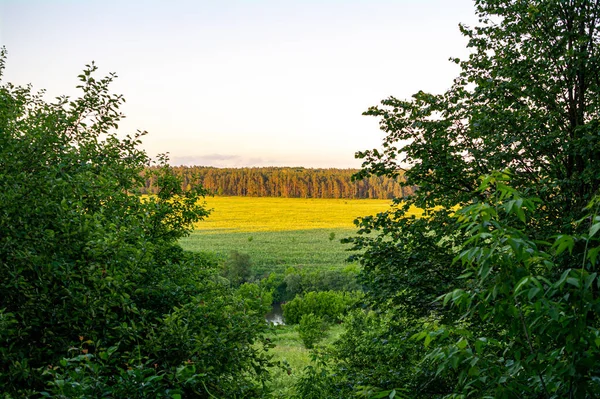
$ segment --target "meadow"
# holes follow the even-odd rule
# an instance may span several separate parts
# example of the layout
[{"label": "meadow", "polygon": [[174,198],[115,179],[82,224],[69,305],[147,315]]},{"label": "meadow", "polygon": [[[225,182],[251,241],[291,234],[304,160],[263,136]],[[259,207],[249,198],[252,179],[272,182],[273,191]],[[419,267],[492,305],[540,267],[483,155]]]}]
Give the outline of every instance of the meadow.
[{"label": "meadow", "polygon": [[[275,326],[268,335],[272,343],[276,345],[272,352],[273,356],[272,362],[279,362],[287,367],[287,369],[276,366],[270,369],[272,377],[270,384],[270,388],[273,392],[273,398],[288,398],[292,393],[292,387],[306,366],[311,365],[310,356],[310,351],[304,347],[301,340],[298,335],[297,326]],[[320,342],[319,346],[324,346],[331,345],[343,333],[344,329],[343,325],[339,324],[335,324],[330,327],[325,338]]]},{"label": "meadow", "polygon": [[282,273],[290,266],[326,269],[343,267],[349,255],[348,246],[340,243],[340,239],[357,234],[353,221],[359,216],[373,215],[388,209],[390,205],[390,200],[363,199],[359,200],[343,199],[313,199],[258,197],[215,197],[206,198],[207,207],[213,210],[211,215],[204,221],[197,224],[191,235],[179,240],[184,249],[194,251],[209,251],[225,256],[233,250],[249,254],[253,265],[253,273],[259,277],[272,272]]},{"label": "meadow", "polygon": [[[308,199],[263,197],[215,197],[206,198],[206,205],[213,211],[207,219],[197,224],[191,235],[180,240],[185,250],[214,252],[224,257],[231,251],[235,250],[250,255],[253,274],[257,277],[263,277],[271,273],[284,273],[288,267],[301,267],[321,269],[343,268],[349,255],[348,246],[341,243],[339,239],[357,234],[353,221],[360,216],[373,215],[389,209],[391,200]],[[275,347],[272,351],[273,359],[287,365],[288,369],[273,366],[270,387],[275,398],[289,397],[293,385],[304,368],[310,364],[310,352],[303,345],[298,335],[297,326],[280,325],[272,328],[268,335]],[[333,325],[322,345],[332,344],[343,331],[343,325]]]}]

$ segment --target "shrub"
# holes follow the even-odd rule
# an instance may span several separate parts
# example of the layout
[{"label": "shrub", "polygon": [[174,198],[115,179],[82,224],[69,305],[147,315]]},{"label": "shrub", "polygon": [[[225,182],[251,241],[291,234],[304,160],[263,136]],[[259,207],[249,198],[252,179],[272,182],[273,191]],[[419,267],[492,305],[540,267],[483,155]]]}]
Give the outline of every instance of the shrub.
[{"label": "shrub", "polygon": [[247,254],[241,253],[237,251],[231,251],[228,258],[225,261],[223,265],[223,276],[229,280],[233,286],[237,286],[250,281],[251,273],[251,263],[250,256]]},{"label": "shrub", "polygon": [[286,285],[287,297],[292,298],[297,295],[313,291],[358,291],[362,289],[357,282],[357,276],[359,272],[358,267],[353,264],[341,270],[322,270],[310,271],[297,267],[288,269],[284,278]]},{"label": "shrub", "polygon": [[283,305],[283,313],[286,323],[291,324],[295,324],[299,323],[303,315],[312,314],[316,316],[321,317],[330,322],[334,322],[339,321],[349,308],[357,303],[363,295],[357,292],[351,293],[345,292],[325,291],[323,292],[310,292],[304,296],[298,296],[288,303]]},{"label": "shrub", "polygon": [[322,317],[316,316],[312,313],[302,315],[299,324],[298,332],[301,339],[307,349],[311,349],[326,336],[328,328],[328,324],[324,321]]},{"label": "shrub", "polygon": [[[159,188],[158,195],[141,199],[136,194],[144,183],[141,173],[150,163],[148,156],[138,148],[143,132],[120,139],[114,132],[122,115],[118,110],[123,97],[108,93],[114,75],[100,79],[93,77],[96,67],[91,64],[80,74],[82,97],[75,99],[61,97],[49,104],[27,87],[18,87],[5,83],[0,84],[0,249],[0,385],[7,396],[30,397],[44,390],[47,397],[172,397],[177,393],[190,396],[207,395],[208,390],[222,397],[256,396],[267,374],[261,335],[265,329],[260,291],[246,288],[236,292],[220,280],[214,256],[185,253],[177,244],[178,239],[187,234],[193,223],[209,215],[201,202],[202,188],[183,192],[180,181],[167,164],[167,157],[158,157],[158,167],[151,169]],[[0,56],[0,79],[4,64],[4,50]]]}]

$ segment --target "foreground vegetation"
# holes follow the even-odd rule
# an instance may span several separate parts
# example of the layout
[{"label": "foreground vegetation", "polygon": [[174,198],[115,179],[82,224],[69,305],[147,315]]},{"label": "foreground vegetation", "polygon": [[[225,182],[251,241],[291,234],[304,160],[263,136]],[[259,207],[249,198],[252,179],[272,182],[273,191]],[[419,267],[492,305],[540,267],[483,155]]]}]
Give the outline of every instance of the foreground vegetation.
[{"label": "foreground vegetation", "polygon": [[[109,93],[108,87],[114,77],[94,78],[95,66],[91,65],[80,76],[81,97],[72,100],[62,97],[49,104],[27,87],[17,87],[5,82],[0,87],[0,313],[0,382],[3,398],[102,398],[260,397],[265,394],[264,382],[268,379],[269,356],[264,316],[272,301],[271,295],[256,285],[245,284],[235,289],[219,275],[219,266],[212,256],[184,252],[176,242],[209,213],[199,202],[202,190],[181,191],[181,183],[162,157],[154,171],[160,190],[157,196],[140,200],[137,189],[143,185],[141,172],[150,165],[148,156],[137,147],[142,134],[119,139],[113,131],[121,117],[118,109],[123,97]],[[3,50],[0,56],[0,79],[5,59]]]},{"label": "foreground vegetation", "polygon": [[600,337],[598,261],[600,225],[598,191],[600,184],[600,56],[600,3],[590,0],[502,1],[478,0],[474,4],[479,18],[477,27],[460,26],[469,43],[470,57],[454,61],[462,70],[449,89],[442,94],[416,93],[411,100],[389,98],[365,113],[379,118],[382,130],[386,133],[381,150],[369,150],[357,154],[364,162],[359,178],[370,174],[394,176],[408,163],[404,176],[408,184],[420,187],[405,203],[429,210],[422,219],[409,218],[402,208],[362,220],[359,236],[351,239],[362,267],[360,280],[366,289],[372,314],[357,314],[329,357],[323,357],[318,371],[307,376],[298,390],[313,397],[346,398],[367,385],[402,394],[414,398],[595,398],[600,396]]},{"label": "foreground vegetation", "polygon": [[[298,326],[290,325],[284,325],[276,327],[269,332],[267,336],[275,346],[272,351],[274,362],[279,362],[280,366],[270,368],[272,380],[268,383],[274,398],[288,398],[295,395],[294,387],[304,372],[306,367],[311,365],[311,350],[307,349],[302,341],[298,330]],[[334,343],[339,338],[343,331],[344,327],[342,324],[332,325],[327,332],[323,340],[319,343],[320,347],[326,347]]]},{"label": "foreground vegetation", "polygon": [[[600,78],[600,3],[589,0],[504,1],[476,0],[479,27],[461,27],[472,51],[466,60],[455,60],[462,72],[447,92],[437,95],[418,92],[410,102],[389,98],[366,112],[380,118],[385,135],[383,149],[358,153],[364,162],[359,178],[374,174],[395,178],[407,163],[406,184],[420,189],[386,212],[360,218],[358,235],[345,240],[356,252],[364,294],[339,292],[321,284],[349,287],[353,281],[327,270],[286,272],[280,281],[272,274],[252,285],[248,255],[235,251],[221,263],[215,255],[185,252],[176,243],[208,213],[198,201],[201,190],[183,191],[181,181],[164,162],[153,170],[160,189],[157,196],[140,201],[141,172],[149,167],[148,156],[137,149],[141,135],[120,139],[112,132],[120,118],[121,97],[108,94],[112,77],[95,79],[92,65],[80,76],[82,97],[45,102],[28,87],[0,86],[0,293],[0,383],[5,397],[88,398],[268,397],[273,363],[267,351],[278,337],[263,320],[274,295],[295,295],[287,311],[304,346],[317,348],[336,322],[344,323],[336,341],[312,352],[313,361],[281,394],[303,399],[363,397],[382,398],[594,398],[600,396],[600,282],[598,271],[600,248]],[[421,218],[411,213],[412,206],[426,210]]]}]

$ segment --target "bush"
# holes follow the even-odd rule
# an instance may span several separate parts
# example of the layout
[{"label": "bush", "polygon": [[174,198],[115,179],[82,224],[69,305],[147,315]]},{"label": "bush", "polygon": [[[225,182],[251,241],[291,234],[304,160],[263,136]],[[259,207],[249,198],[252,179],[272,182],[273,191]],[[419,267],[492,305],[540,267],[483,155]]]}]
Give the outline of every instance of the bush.
[{"label": "bush", "polygon": [[[210,391],[222,397],[258,395],[261,383],[266,379],[264,348],[260,344],[265,326],[261,293],[255,289],[234,290],[220,281],[214,256],[185,253],[177,244],[178,239],[187,234],[193,223],[209,215],[201,202],[202,188],[183,192],[180,181],[168,166],[166,157],[159,157],[158,167],[151,169],[159,188],[158,195],[141,199],[136,194],[145,183],[140,173],[152,162],[138,146],[143,133],[120,139],[114,132],[122,115],[118,109],[123,97],[108,93],[114,75],[100,79],[93,77],[96,67],[91,64],[80,74],[82,97],[75,99],[61,97],[49,104],[27,87],[16,87],[7,83],[0,84],[0,249],[0,385],[7,396],[30,397],[44,390],[47,397],[172,397],[177,393],[190,396],[205,395]],[[0,79],[4,65],[4,50],[0,56]]]},{"label": "bush", "polygon": [[321,317],[330,322],[340,321],[342,316],[354,305],[362,298],[362,294],[356,292],[352,293],[345,292],[325,291],[323,292],[310,292],[304,296],[298,296],[288,303],[283,305],[283,312],[284,318],[287,324],[298,324],[304,315],[313,314],[316,316]]},{"label": "bush", "polygon": [[328,324],[324,321],[322,317],[316,316],[313,313],[302,315],[299,324],[299,336],[307,349],[311,349],[326,336],[328,328]]},{"label": "bush", "polygon": [[350,395],[340,395],[340,392],[331,383],[332,379],[331,370],[326,360],[326,355],[315,350],[312,354],[311,364],[305,367],[303,371],[294,385],[294,392],[293,399],[319,399],[326,398],[330,399],[337,398],[348,398]]},{"label": "bush", "polygon": [[233,286],[237,286],[250,281],[251,273],[251,263],[250,256],[247,254],[241,253],[237,251],[231,251],[228,258],[225,261],[223,265],[223,276],[229,280]]},{"label": "bush", "polygon": [[313,291],[359,291],[361,288],[356,279],[359,272],[358,266],[351,265],[341,270],[322,270],[310,271],[297,267],[288,269],[284,278],[288,298],[292,298],[297,295]]}]

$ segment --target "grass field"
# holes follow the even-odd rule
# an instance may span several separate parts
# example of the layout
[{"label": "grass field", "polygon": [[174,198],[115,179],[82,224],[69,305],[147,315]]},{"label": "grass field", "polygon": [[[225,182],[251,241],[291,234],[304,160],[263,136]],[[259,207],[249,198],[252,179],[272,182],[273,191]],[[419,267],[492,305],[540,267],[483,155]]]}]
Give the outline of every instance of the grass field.
[{"label": "grass field", "polygon": [[225,256],[233,250],[249,254],[253,264],[253,273],[257,276],[263,276],[271,272],[282,273],[290,266],[325,269],[343,267],[346,259],[350,254],[347,250],[348,246],[340,243],[341,238],[355,235],[356,231],[353,221],[356,217],[376,214],[389,208],[390,200],[299,199],[292,198],[249,197],[208,197],[206,206],[214,210],[209,217],[196,225],[196,230],[189,236],[180,241],[184,249],[195,251],[211,251]]},{"label": "grass field", "polygon": [[[180,241],[186,250],[215,252],[225,256],[232,250],[250,254],[253,272],[258,278],[273,272],[282,273],[290,266],[324,269],[344,267],[345,261],[350,254],[347,250],[347,246],[340,243],[340,239],[357,234],[353,221],[358,216],[373,215],[389,209],[390,200],[292,199],[284,198],[229,197],[208,197],[206,205],[214,210],[207,220],[197,224],[194,233]],[[272,352],[275,361],[287,362],[291,369],[291,374],[277,366],[271,370],[272,380],[269,384],[274,393],[274,398],[289,397],[292,387],[306,365],[310,364],[309,351],[304,348],[298,335],[297,326],[279,326],[273,328],[268,335],[276,346]],[[323,344],[330,344],[343,332],[343,325],[333,325]]]},{"label": "grass field", "polygon": [[[304,347],[297,331],[297,326],[277,326],[267,335],[276,346],[273,351],[273,361],[278,361],[285,362],[289,365],[291,373],[289,374],[283,369],[276,367],[271,369],[272,380],[270,383],[270,387],[273,391],[274,398],[282,398],[289,397],[292,391],[292,387],[306,366],[310,364],[310,351]],[[319,345],[328,345],[334,342],[343,332],[343,326],[336,324],[331,326],[326,337]]]}]

